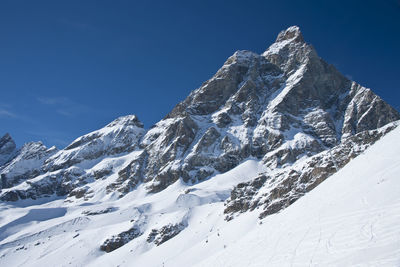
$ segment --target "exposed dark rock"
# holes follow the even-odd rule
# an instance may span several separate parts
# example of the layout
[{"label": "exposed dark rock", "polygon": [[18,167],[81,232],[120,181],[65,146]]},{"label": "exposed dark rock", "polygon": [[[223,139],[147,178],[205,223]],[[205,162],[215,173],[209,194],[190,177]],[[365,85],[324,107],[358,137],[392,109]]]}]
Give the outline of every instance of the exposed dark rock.
[{"label": "exposed dark rock", "polygon": [[8,191],[4,193],[1,196],[1,200],[4,201],[15,201],[19,200],[19,196],[17,192],[15,191]]},{"label": "exposed dark rock", "polygon": [[143,234],[140,230],[140,229],[135,226],[128,230],[120,233],[119,234],[108,239],[104,241],[104,243],[100,246],[100,250],[104,251],[108,253],[113,251],[121,247],[132,240],[142,235]]},{"label": "exposed dark rock", "polygon": [[107,208],[99,210],[91,210],[83,211],[82,214],[89,216],[104,214],[116,211],[118,209],[114,207],[110,207],[108,208]]},{"label": "exposed dark rock", "polygon": [[14,141],[8,133],[5,134],[5,135],[0,138],[0,168],[1,170],[1,166],[7,162],[13,157],[16,152],[16,145]]},{"label": "exposed dark rock", "polygon": [[104,179],[108,177],[112,172],[112,168],[109,168],[105,169],[97,170],[93,171],[93,175],[96,180],[99,179]]},{"label": "exposed dark rock", "polygon": [[69,197],[75,196],[78,199],[84,197],[87,192],[88,192],[88,188],[82,187],[84,188],[77,188],[73,190],[69,193]]},{"label": "exposed dark rock", "polygon": [[174,237],[180,233],[186,226],[183,222],[178,224],[169,224],[159,229],[152,229],[152,230],[147,239],[147,242],[150,243],[152,242],[158,246]]},{"label": "exposed dark rock", "polygon": [[120,192],[122,196],[134,189],[139,183],[143,181],[144,174],[144,169],[146,156],[146,152],[143,152],[138,155],[136,159],[134,160],[128,165],[122,169],[118,173],[118,179],[112,183],[107,186],[107,192],[112,192],[116,191]]}]

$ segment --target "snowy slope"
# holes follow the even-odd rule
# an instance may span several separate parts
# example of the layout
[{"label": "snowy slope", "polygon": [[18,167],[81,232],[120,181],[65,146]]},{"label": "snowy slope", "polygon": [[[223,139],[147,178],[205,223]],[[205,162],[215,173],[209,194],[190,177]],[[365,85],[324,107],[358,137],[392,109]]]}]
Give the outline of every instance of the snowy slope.
[{"label": "snowy slope", "polygon": [[[400,129],[398,128],[386,136],[365,152],[308,194],[282,212],[265,218],[260,225],[228,246],[202,261],[198,266],[351,266],[400,266],[400,202]],[[237,227],[237,232],[242,227],[239,222],[233,222]]]},{"label": "snowy slope", "polygon": [[[400,221],[400,181],[397,176],[400,171],[400,127],[385,136],[366,151],[305,196],[281,212],[258,220],[259,210],[243,214],[230,222],[224,220],[224,202],[234,185],[247,181],[266,169],[257,160],[249,160],[230,171],[193,186],[179,182],[156,194],[146,194],[145,188],[141,187],[116,201],[89,201],[73,204],[59,200],[33,205],[25,200],[12,204],[0,203],[0,266],[9,266],[158,266],[260,266],[398,266],[400,262],[400,230],[397,226]],[[101,251],[98,247],[109,237],[128,229],[136,224],[144,233],[120,248],[109,253]],[[158,246],[146,241],[152,229],[160,228],[166,224],[183,222],[184,228],[177,236]],[[88,215],[87,211],[100,213],[110,208],[105,214]]]},{"label": "snowy slope", "polygon": [[[22,264],[28,264],[34,266],[52,265],[56,262],[62,265],[71,262],[78,266],[86,265],[97,258],[106,261],[110,255],[116,255],[120,250],[125,251],[133,246],[137,252],[151,250],[155,245],[145,240],[152,229],[166,225],[170,223],[186,221],[188,224],[198,213],[193,210],[202,210],[217,207],[222,211],[223,201],[229,197],[230,191],[235,184],[249,180],[264,170],[261,164],[254,160],[250,160],[245,162],[240,166],[224,174],[218,175],[203,183],[192,187],[180,182],[176,183],[158,194],[147,195],[143,185],[122,199],[115,201],[108,201],[104,199],[97,201],[82,201],[78,204],[66,202],[61,199],[40,205],[30,200],[21,200],[13,204],[0,203],[0,233],[0,265],[15,266]],[[99,249],[100,245],[109,237],[127,229],[138,221],[145,234],[112,253],[107,254]],[[93,213],[107,209],[112,208],[109,213],[97,215],[86,215],[88,210]],[[206,235],[208,228],[201,231]],[[188,189],[193,193],[185,194]],[[109,266],[114,266],[113,260]]]}]

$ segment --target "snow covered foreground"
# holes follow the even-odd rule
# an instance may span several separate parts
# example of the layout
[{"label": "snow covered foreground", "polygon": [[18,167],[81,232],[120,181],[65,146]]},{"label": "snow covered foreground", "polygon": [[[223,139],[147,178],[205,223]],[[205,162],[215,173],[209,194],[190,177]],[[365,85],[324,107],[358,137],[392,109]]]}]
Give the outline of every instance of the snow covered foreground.
[{"label": "snow covered foreground", "polygon": [[[204,259],[198,266],[400,266],[400,128],[397,128],[381,139],[364,153],[355,159],[308,194],[280,213],[266,217],[263,222],[244,235],[240,234],[238,238],[225,249],[219,249],[217,253]],[[232,232],[240,230],[240,221],[235,221],[232,226]]]},{"label": "snow covered foreground", "polygon": [[[117,200],[99,200],[65,203],[63,198],[41,204],[26,200],[15,203],[0,203],[0,266],[196,266],[400,266],[400,160],[400,127],[389,133],[366,151],[309,193],[281,212],[267,217],[260,221],[258,217],[259,211],[243,214],[228,222],[224,220],[224,200],[228,198],[232,187],[237,184],[251,179],[264,170],[261,164],[254,160],[248,160],[229,172],[192,186],[187,186],[178,182],[157,194],[146,194],[144,188],[140,188]],[[108,253],[98,249],[104,240],[130,228],[134,222],[141,227],[145,233],[120,248]],[[187,226],[176,236],[159,246],[146,241],[151,230],[173,222],[182,223]],[[87,212],[103,211],[109,208],[110,212],[89,216]]]}]

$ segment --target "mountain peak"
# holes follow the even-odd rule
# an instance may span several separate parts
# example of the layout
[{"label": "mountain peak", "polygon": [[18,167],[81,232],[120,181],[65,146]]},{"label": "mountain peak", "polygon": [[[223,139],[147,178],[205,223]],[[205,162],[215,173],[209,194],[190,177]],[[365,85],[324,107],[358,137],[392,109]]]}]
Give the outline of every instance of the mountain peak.
[{"label": "mountain peak", "polygon": [[225,61],[224,66],[228,66],[234,63],[241,65],[248,65],[256,58],[260,57],[261,56],[253,52],[246,50],[239,50],[237,51]]},{"label": "mountain peak", "polygon": [[282,69],[286,74],[293,73],[301,66],[312,59],[316,59],[316,62],[320,61],[314,48],[310,45],[305,42],[302,34],[298,26],[292,26],[287,29],[279,33],[276,41],[261,55],[268,59],[272,63],[276,65]]},{"label": "mountain peak", "polygon": [[8,142],[12,140],[12,138],[9,133],[4,134],[0,139],[0,142]]},{"label": "mountain peak", "polygon": [[276,40],[262,55],[267,57],[271,55],[277,54],[281,54],[282,51],[284,51],[283,54],[287,54],[287,50],[292,53],[298,51],[301,47],[305,46],[309,47],[311,46],[306,45],[302,34],[299,27],[297,26],[291,26],[285,30],[281,31],[278,35]]},{"label": "mountain peak", "polygon": [[141,123],[136,115],[125,115],[127,116],[123,116],[119,117],[107,125],[106,127],[112,127],[117,125],[126,126],[132,125],[141,128],[143,128],[143,124]]},{"label": "mountain peak", "polygon": [[13,155],[16,151],[16,145],[9,133],[7,133],[2,137],[0,139],[0,166],[9,160]]},{"label": "mountain peak", "polygon": [[11,153],[14,149],[15,151],[16,146],[14,141],[8,132],[2,137],[0,139],[0,153]]},{"label": "mountain peak", "polygon": [[304,40],[301,32],[299,27],[297,26],[292,26],[287,29],[283,31],[280,32],[277,37],[276,42],[289,41],[300,42],[304,42]]}]

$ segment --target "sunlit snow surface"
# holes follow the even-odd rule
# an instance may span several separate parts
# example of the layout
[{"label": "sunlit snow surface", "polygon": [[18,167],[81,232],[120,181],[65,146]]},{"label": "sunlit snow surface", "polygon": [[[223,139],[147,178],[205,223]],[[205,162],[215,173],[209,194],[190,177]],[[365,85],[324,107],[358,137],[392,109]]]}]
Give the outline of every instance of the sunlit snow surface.
[{"label": "sunlit snow surface", "polygon": [[[261,164],[255,160],[249,160],[230,171],[193,186],[185,185],[178,181],[160,193],[148,195],[142,186],[117,201],[104,195],[104,199],[66,203],[61,199],[54,199],[45,203],[31,200],[0,204],[0,266],[198,266],[400,266],[400,127],[388,134],[366,151],[309,193],[280,213],[258,220],[259,210],[243,214],[228,222],[224,220],[224,203],[234,185],[251,179],[264,170]],[[144,234],[111,253],[106,253],[98,249],[104,240],[132,227],[132,221],[139,222]],[[172,223],[178,223],[184,221],[188,226],[174,238],[158,246],[146,241],[151,230]],[[112,212],[91,216],[84,215],[84,211],[97,211],[112,208]]]}]

